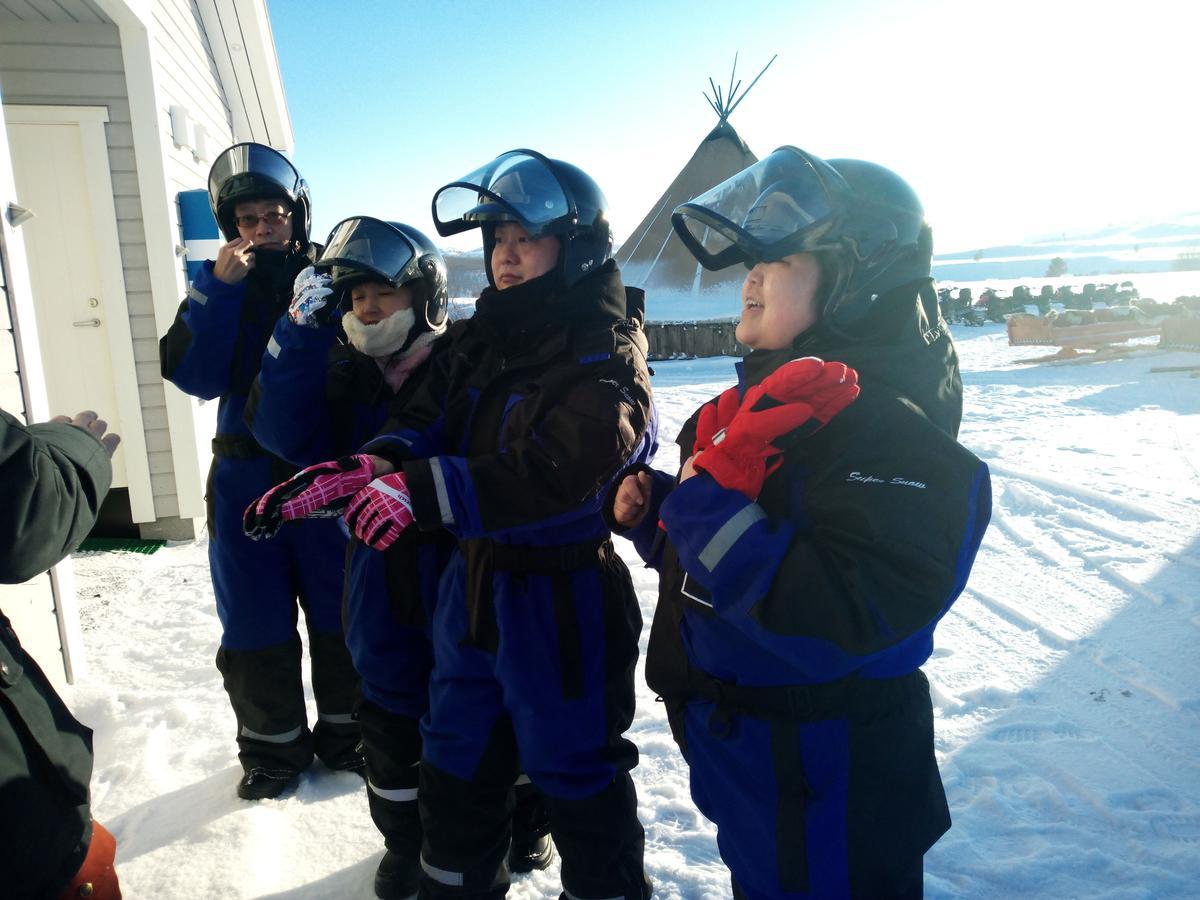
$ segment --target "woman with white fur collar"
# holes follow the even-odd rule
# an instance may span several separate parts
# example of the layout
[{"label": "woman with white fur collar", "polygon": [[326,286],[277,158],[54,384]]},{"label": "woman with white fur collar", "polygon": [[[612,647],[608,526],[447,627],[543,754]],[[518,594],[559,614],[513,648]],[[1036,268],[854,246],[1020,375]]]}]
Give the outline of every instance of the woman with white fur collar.
[{"label": "woman with white fur collar", "polygon": [[[404,224],[357,216],[336,225],[318,262],[297,277],[291,307],[277,324],[247,406],[247,423],[264,447],[300,466],[349,454],[375,436],[395,404],[402,406],[424,377],[447,322],[446,266],[440,252],[422,233]],[[347,576],[343,607],[346,641],[361,682],[362,699],[357,712],[362,733],[370,811],[388,850],[376,873],[377,896],[405,896],[422,837],[415,796],[421,745],[418,723],[428,704],[428,677],[433,658],[427,629],[435,594],[432,589],[454,543],[441,533],[415,534],[382,554],[353,540],[346,562]]]}]

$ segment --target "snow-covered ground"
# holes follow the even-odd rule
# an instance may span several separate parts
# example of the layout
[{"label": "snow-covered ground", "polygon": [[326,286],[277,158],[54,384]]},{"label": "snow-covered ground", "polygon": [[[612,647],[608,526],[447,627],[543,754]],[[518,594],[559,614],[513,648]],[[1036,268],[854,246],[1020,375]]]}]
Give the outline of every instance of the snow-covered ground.
[{"label": "snow-covered ground", "polygon": [[[961,439],[993,468],[994,515],[967,590],[940,626],[929,672],[937,716],[937,748],[955,825],[926,858],[926,894],[932,898],[1160,898],[1200,896],[1200,379],[1150,368],[1200,364],[1197,354],[1152,352],[1109,362],[1051,367],[1014,364],[1032,348],[1009,348],[1001,325],[957,331],[967,398]],[[96,729],[95,813],[118,836],[118,865],[126,897],[229,897],[368,898],[382,846],[369,818],[361,780],[313,766],[294,794],[278,802],[237,801],[234,726],[213,662],[219,634],[203,543],[167,547],[153,556],[113,553],[79,557],[75,565],[91,673],[68,696],[78,716]],[[661,898],[724,898],[730,894],[711,828],[689,800],[686,770],[669,736],[661,706],[643,685],[631,735],[643,752],[635,774],[647,837],[647,867]],[[733,380],[731,360],[656,363],[656,395],[668,437],[696,405]],[[510,897],[557,897],[557,863],[550,871],[517,879]],[[657,594],[654,574],[638,567],[630,545],[617,541],[634,573],[648,627]],[[657,464],[673,470],[678,460],[668,447]]]}]

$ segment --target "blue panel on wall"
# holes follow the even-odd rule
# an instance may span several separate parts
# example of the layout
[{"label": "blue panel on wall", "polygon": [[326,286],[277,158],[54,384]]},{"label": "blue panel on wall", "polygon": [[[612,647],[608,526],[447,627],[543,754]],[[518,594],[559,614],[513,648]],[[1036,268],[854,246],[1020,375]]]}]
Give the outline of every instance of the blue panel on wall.
[{"label": "blue panel on wall", "polygon": [[224,241],[217,223],[211,212],[207,190],[201,189],[179,192],[178,197],[183,244],[187,251],[187,272],[189,281],[194,279],[204,260],[215,259],[218,250]]}]

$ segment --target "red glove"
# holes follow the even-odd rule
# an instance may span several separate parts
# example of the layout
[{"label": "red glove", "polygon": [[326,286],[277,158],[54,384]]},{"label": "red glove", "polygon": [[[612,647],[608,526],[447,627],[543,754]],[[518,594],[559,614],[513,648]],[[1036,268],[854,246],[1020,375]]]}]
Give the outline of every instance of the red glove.
[{"label": "red glove", "polygon": [[693,456],[708,448],[711,444],[714,436],[728,425],[736,413],[741,402],[737,386],[728,389],[715,400],[706,404],[701,408],[697,419],[694,444],[692,451]]},{"label": "red glove", "polygon": [[800,430],[803,437],[820,428],[858,396],[857,372],[841,363],[828,363],[809,357],[787,363],[747,392],[738,411],[723,431],[713,436],[711,446],[693,459],[694,468],[706,472],[724,487],[740,491],[751,500],[757,500],[766,477],[782,464],[781,450],[774,444],[779,437]]},{"label": "red glove", "polygon": [[256,540],[273,537],[284,521],[308,517],[333,517],[341,514],[347,500],[372,480],[374,476],[373,462],[370,456],[362,454],[314,465],[304,469],[287,481],[275,486],[247,507],[243,520],[244,534]]},{"label": "red glove", "polygon": [[386,550],[414,520],[411,499],[403,472],[396,472],[373,480],[353,497],[344,520],[358,538],[375,550]]}]

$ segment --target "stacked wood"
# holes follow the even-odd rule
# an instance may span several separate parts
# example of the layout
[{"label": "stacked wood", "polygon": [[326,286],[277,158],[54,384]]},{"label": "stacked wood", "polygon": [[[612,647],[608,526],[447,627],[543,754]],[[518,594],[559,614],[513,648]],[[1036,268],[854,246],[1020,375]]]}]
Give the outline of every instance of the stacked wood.
[{"label": "stacked wood", "polygon": [[649,356],[651,360],[685,359],[718,356],[741,356],[749,351],[735,339],[736,322],[729,320],[696,322],[649,322],[644,325],[649,345]]}]

